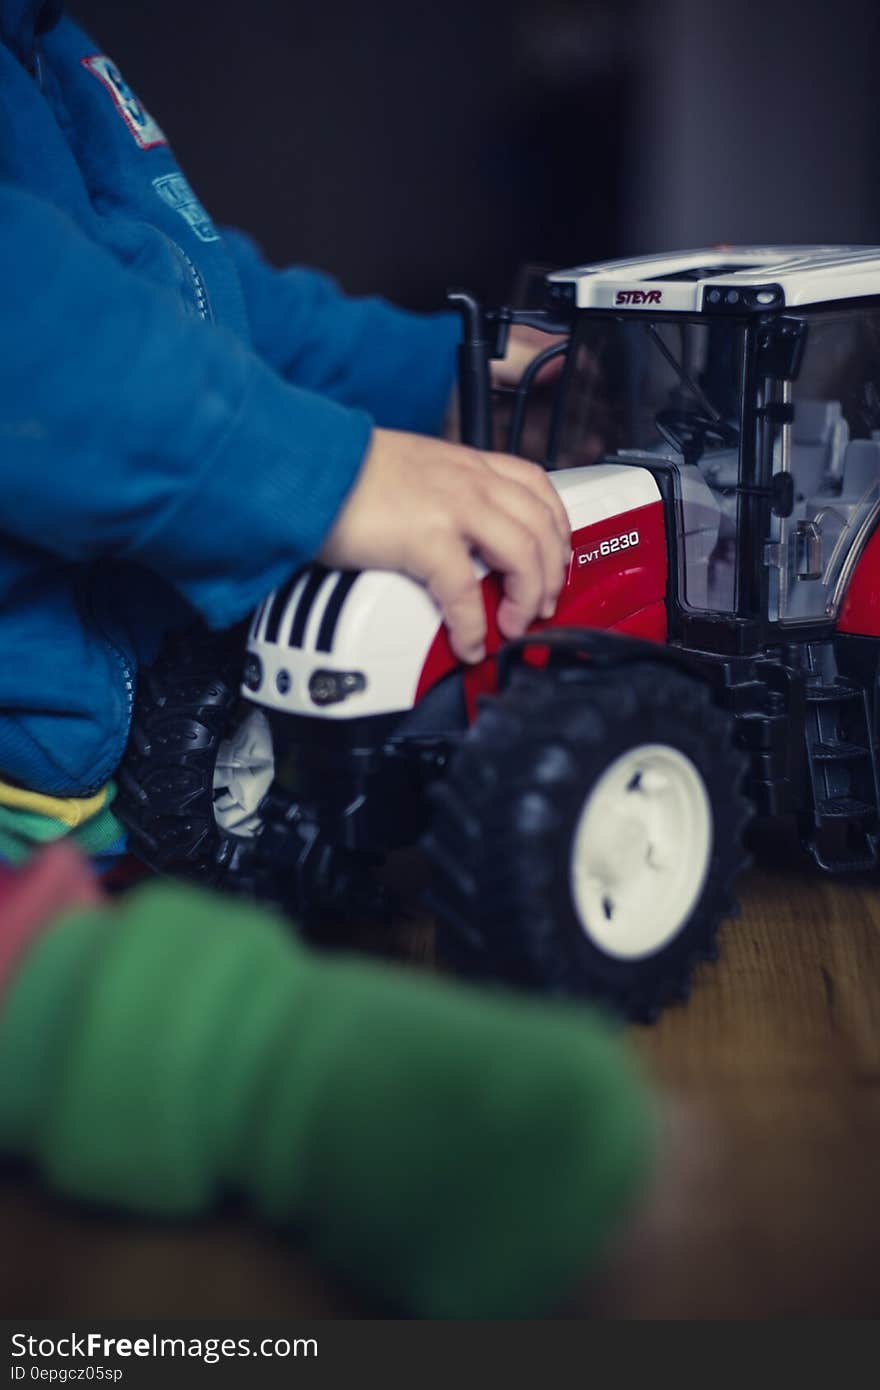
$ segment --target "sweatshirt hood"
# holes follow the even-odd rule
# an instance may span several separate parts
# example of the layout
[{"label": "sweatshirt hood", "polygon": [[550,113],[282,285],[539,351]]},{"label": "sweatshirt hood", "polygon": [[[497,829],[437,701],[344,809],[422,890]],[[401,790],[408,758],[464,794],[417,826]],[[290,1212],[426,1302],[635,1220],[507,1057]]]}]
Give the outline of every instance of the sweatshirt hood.
[{"label": "sweatshirt hood", "polygon": [[21,58],[27,60],[32,52],[35,38],[51,29],[59,20],[63,7],[63,0],[0,0],[0,39]]}]

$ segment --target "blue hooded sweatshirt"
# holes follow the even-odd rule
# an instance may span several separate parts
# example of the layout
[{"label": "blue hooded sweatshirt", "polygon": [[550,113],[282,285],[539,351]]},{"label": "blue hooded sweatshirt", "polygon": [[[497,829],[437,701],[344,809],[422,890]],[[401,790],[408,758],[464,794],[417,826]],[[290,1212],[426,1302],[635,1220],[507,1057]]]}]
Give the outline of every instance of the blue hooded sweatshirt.
[{"label": "blue hooded sweatshirt", "polygon": [[42,792],[84,795],[106,782],[122,755],[128,732],[137,666],[151,657],[164,629],[196,610],[214,627],[234,624],[319,547],[358,473],[374,424],[430,432],[439,426],[452,383],[456,323],[449,315],[413,315],[375,299],[347,300],[326,277],[303,269],[275,271],[243,234],[217,228],[180,171],[164,134],[108,56],[61,11],[61,0],[0,0],[0,775]]}]

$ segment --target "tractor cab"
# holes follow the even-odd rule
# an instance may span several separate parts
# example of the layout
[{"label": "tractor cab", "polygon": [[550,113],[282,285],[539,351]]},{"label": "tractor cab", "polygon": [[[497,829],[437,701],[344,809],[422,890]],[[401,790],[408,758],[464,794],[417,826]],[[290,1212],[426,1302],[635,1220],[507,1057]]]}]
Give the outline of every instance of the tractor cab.
[{"label": "tractor cab", "polygon": [[[550,274],[543,310],[497,315],[495,328],[502,340],[507,321],[524,321],[566,334],[541,357],[563,356],[540,458],[553,469],[600,462],[634,464],[653,473],[666,503],[669,556],[669,635],[691,647],[720,651],[756,651],[770,642],[817,638],[835,628],[851,575],[880,515],[880,248],[810,248],[713,250],[580,267]],[[494,438],[495,447],[520,448],[526,411],[545,365],[543,360],[516,393],[508,438]]]}]

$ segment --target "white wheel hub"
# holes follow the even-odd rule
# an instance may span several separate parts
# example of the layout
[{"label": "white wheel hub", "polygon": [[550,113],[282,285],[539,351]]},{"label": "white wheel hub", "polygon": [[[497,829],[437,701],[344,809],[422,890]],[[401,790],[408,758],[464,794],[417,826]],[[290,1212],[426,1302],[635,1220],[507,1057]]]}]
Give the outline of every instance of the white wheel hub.
[{"label": "white wheel hub", "polygon": [[703,778],[692,761],[681,752],[665,744],[645,744],[622,754],[606,769],[587,798],[577,822],[572,843],[570,872],[573,901],[585,934],[605,954],[618,959],[636,959],[649,956],[664,948],[687,923],[706,882],[713,843],[713,816]]},{"label": "white wheel hub", "polygon": [[274,772],[274,754],[271,730],[268,719],[262,710],[252,709],[227,739],[222,742],[218,750],[213,779],[215,820],[223,831],[243,837],[253,837],[259,829],[261,822],[258,809],[273,780]]}]

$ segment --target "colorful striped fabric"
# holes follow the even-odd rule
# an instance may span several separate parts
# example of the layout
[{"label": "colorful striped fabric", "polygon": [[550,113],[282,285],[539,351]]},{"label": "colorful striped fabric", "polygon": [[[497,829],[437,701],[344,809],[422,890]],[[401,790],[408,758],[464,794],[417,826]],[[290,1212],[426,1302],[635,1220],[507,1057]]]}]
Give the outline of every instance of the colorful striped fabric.
[{"label": "colorful striped fabric", "polygon": [[95,797],[63,800],[35,793],[0,782],[0,861],[19,866],[28,861],[38,847],[67,838],[84,854],[90,856],[122,855],[127,851],[126,830],[111,809],[116,784],[109,782]]}]

